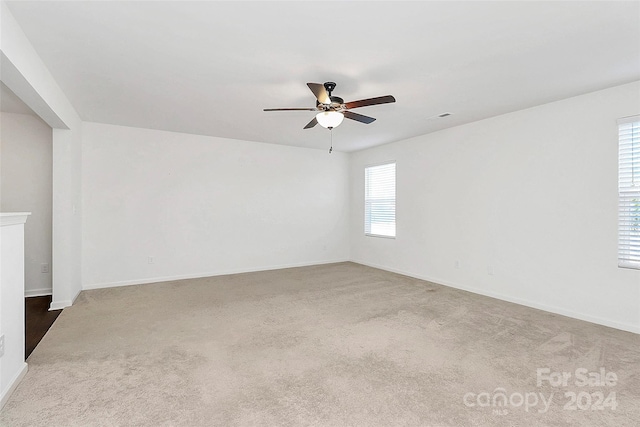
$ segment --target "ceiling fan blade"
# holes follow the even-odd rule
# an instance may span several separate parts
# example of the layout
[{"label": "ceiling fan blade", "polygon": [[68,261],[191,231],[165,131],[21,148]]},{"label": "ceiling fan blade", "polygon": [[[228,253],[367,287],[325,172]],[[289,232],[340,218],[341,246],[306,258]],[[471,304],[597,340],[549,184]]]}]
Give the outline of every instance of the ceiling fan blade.
[{"label": "ceiling fan blade", "polygon": [[317,111],[317,109],[315,108],[273,108],[269,109],[263,109],[263,111]]},{"label": "ceiling fan blade", "polygon": [[375,118],[363,115],[349,111],[344,111],[343,113],[344,117],[353,120],[357,121],[362,123],[369,124],[376,120]]},{"label": "ceiling fan blade", "polygon": [[323,84],[315,83],[307,83],[307,85],[314,94],[319,102],[323,104],[330,104],[331,101],[327,92]]},{"label": "ceiling fan blade", "polygon": [[318,123],[316,118],[314,117],[304,128],[304,129],[308,129],[313,127],[317,125]]},{"label": "ceiling fan blade", "polygon": [[366,99],[355,101],[345,103],[345,108],[350,109],[368,106],[381,104],[392,103],[396,102],[395,98],[390,95],[386,95],[388,96],[384,96]]}]

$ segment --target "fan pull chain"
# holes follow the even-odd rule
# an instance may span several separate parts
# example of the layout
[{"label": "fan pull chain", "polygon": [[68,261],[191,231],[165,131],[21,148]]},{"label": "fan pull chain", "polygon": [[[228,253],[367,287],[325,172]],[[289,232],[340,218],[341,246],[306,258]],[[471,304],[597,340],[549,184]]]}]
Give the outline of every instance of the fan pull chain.
[{"label": "fan pull chain", "polygon": [[331,145],[329,150],[329,154],[333,153],[332,152],[333,147],[332,146],[332,140],[333,132],[332,134],[333,128],[330,128],[331,141]]}]

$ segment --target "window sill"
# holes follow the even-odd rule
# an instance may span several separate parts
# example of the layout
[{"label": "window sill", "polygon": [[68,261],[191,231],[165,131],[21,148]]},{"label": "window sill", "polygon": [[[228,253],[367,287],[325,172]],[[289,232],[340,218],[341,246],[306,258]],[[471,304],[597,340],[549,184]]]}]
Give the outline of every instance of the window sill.
[{"label": "window sill", "polygon": [[365,233],[365,236],[368,237],[375,237],[380,238],[391,239],[395,240],[396,238],[396,236],[390,236],[374,234]]},{"label": "window sill", "polygon": [[640,270],[640,263],[635,262],[631,262],[625,261],[627,262],[619,262],[618,265],[619,268],[631,269]]}]

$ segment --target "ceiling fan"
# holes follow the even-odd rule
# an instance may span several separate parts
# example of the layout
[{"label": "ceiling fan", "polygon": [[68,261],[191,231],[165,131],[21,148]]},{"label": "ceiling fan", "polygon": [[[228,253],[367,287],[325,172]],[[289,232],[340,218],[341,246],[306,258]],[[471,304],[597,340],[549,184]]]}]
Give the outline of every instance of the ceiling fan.
[{"label": "ceiling fan", "polygon": [[331,95],[336,86],[335,82],[325,82],[324,84],[314,83],[307,83],[307,85],[316,97],[316,108],[282,108],[264,109],[264,111],[317,111],[316,117],[311,120],[303,129],[308,129],[320,124],[321,126],[331,130],[341,124],[344,118],[354,120],[365,124],[369,124],[376,120],[375,118],[352,112],[351,109],[380,104],[392,103],[396,101],[394,97],[389,95],[344,103],[344,99]]}]

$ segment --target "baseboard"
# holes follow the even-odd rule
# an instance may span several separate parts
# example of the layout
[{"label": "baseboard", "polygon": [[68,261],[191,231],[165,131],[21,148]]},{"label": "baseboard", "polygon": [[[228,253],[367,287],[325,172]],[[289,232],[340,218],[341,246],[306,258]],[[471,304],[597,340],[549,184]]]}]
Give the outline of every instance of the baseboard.
[{"label": "baseboard", "polygon": [[14,377],[9,384],[6,390],[2,391],[2,395],[0,397],[0,411],[8,401],[10,397],[24,377],[28,371],[28,367],[27,363],[23,363],[23,367]]},{"label": "baseboard", "polygon": [[570,310],[537,302],[488,291],[478,288],[465,286],[445,281],[440,279],[391,268],[384,266],[353,260],[351,262],[399,274],[445,286],[458,289],[477,294],[517,304],[540,310],[573,318],[637,334],[640,334],[640,326],[616,321]]},{"label": "baseboard", "polygon": [[32,297],[45,296],[52,295],[52,289],[50,288],[40,288],[42,289],[25,290],[25,297]]},{"label": "baseboard", "polygon": [[99,283],[84,285],[82,290],[89,290],[125,286],[137,285],[162,282],[209,277],[265,271],[275,270],[289,268],[295,268],[338,263],[343,262],[348,262],[348,259],[340,259],[336,260],[330,260],[308,263],[297,263],[255,268],[238,269],[232,270],[209,272],[170,276],[163,276],[141,279],[113,282]]},{"label": "baseboard", "polygon": [[60,301],[54,301],[50,304],[49,311],[51,311],[63,309],[72,305],[74,301],[68,300],[62,300]]},{"label": "baseboard", "polygon": [[78,290],[74,297],[70,300],[66,300],[52,301],[49,308],[49,311],[59,310],[63,309],[72,305],[80,294],[81,290]]}]

